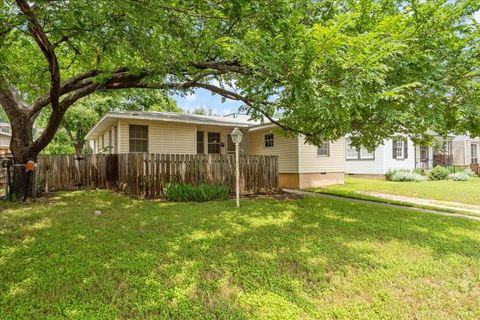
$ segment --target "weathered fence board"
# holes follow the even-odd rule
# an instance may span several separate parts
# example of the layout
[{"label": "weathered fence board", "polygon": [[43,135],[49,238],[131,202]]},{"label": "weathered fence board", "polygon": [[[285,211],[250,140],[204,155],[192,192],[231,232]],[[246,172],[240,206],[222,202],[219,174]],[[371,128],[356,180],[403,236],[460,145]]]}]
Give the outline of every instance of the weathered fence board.
[{"label": "weathered fence board", "polygon": [[[40,186],[47,191],[73,190],[83,188],[89,189],[100,188],[109,188],[121,190],[135,197],[158,198],[162,196],[164,187],[169,183],[187,183],[197,185],[202,183],[227,185],[233,193],[235,189],[235,156],[214,154],[208,155],[176,154],[130,154],[89,155],[82,158],[77,158],[72,155],[50,156],[40,156],[39,161]],[[278,186],[278,158],[274,156],[240,156],[240,188],[242,193],[255,193],[276,190]]]}]

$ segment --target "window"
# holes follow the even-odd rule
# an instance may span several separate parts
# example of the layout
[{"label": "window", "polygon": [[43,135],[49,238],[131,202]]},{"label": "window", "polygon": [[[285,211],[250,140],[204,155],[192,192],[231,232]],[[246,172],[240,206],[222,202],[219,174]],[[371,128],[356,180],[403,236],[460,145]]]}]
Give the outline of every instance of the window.
[{"label": "window", "polygon": [[359,153],[357,149],[357,148],[352,145],[351,146],[351,141],[350,139],[346,139],[346,158],[349,159],[359,159]]},{"label": "window", "polygon": [[10,127],[2,127],[1,130],[1,132],[6,133],[10,133]]},{"label": "window", "polygon": [[396,159],[407,159],[408,157],[408,141],[405,137],[405,139],[393,139],[392,148],[393,158]]},{"label": "window", "polygon": [[360,151],[360,158],[365,160],[369,160],[374,159],[374,152],[371,152],[367,150],[368,149],[362,147]]},{"label": "window", "polygon": [[318,156],[322,156],[329,157],[330,153],[329,155],[330,143],[328,142],[323,142],[317,150],[317,154]]},{"label": "window", "polygon": [[220,133],[216,132],[208,132],[208,153],[211,154],[216,154],[221,153],[221,148]]},{"label": "window", "polygon": [[471,144],[471,163],[474,164],[478,164],[478,144]]},{"label": "window", "polygon": [[226,140],[227,152],[229,154],[235,154],[235,144],[232,139],[231,134],[227,134],[226,136]]},{"label": "window", "polygon": [[129,152],[138,152],[147,153],[148,151],[148,126],[140,125],[129,125]]},{"label": "window", "polygon": [[204,132],[202,131],[197,131],[196,139],[197,143],[197,154],[204,154]]},{"label": "window", "polygon": [[264,135],[264,144],[265,148],[270,148],[274,146],[274,135],[273,133],[269,133]]},{"label": "window", "polygon": [[374,152],[369,152],[366,148],[362,147],[358,149],[352,145],[351,146],[351,141],[350,139],[346,139],[346,159],[349,160],[374,160]]}]

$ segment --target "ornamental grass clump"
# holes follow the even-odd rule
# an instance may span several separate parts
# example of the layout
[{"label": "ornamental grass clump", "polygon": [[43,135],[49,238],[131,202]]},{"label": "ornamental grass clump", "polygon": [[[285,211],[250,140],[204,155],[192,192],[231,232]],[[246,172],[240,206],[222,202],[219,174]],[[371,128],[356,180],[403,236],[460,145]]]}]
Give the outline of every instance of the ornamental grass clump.
[{"label": "ornamental grass clump", "polygon": [[202,202],[212,200],[220,200],[227,199],[229,192],[229,188],[224,185],[214,185],[206,184],[196,185],[186,184],[172,183],[168,184],[164,191],[164,196],[168,201],[183,202]]}]

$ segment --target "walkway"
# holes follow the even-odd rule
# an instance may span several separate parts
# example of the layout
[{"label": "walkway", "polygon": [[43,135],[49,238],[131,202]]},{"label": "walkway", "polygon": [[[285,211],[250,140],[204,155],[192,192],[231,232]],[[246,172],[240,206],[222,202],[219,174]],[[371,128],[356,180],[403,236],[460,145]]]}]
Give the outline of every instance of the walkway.
[{"label": "walkway", "polygon": [[[413,210],[425,213],[466,219],[480,221],[480,215],[479,217],[458,213],[453,213],[435,210],[433,209],[426,209],[407,206],[395,204],[391,204],[370,200],[366,200],[333,195],[324,194],[299,190],[291,189],[283,189],[285,192],[303,196],[311,196],[325,198],[341,200],[362,203],[379,205],[384,207],[399,208]],[[447,207],[437,207],[440,208],[446,208],[454,210],[458,210],[457,208]],[[462,210],[474,214],[477,212],[466,210]],[[368,194],[373,196],[373,193],[368,193]],[[461,206],[469,206],[463,204]],[[398,199],[397,199],[397,201],[403,201]],[[417,197],[412,199],[418,199]]]}]

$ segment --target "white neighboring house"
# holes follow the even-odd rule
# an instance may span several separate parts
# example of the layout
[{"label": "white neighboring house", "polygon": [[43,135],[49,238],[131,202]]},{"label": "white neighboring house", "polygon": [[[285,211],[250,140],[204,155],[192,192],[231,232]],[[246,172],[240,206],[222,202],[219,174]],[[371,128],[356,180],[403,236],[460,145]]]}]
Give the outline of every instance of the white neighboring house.
[{"label": "white neighboring house", "polygon": [[0,156],[7,155],[11,154],[10,153],[10,149],[11,131],[11,127],[9,123],[0,123]]},{"label": "white neighboring house", "polygon": [[373,153],[364,148],[359,150],[351,145],[348,137],[345,139],[346,143],[346,173],[350,175],[375,176],[382,176],[391,169],[407,169],[412,170],[416,168],[420,168],[430,169],[433,165],[433,151],[431,146],[415,146],[412,140],[407,137],[400,136],[397,138],[389,139],[385,139],[381,145],[377,147]]},{"label": "white neighboring house", "polygon": [[461,135],[455,137],[452,142],[453,156],[453,166],[468,166],[471,164],[479,164],[480,141],[480,137],[473,138],[468,135]]}]

